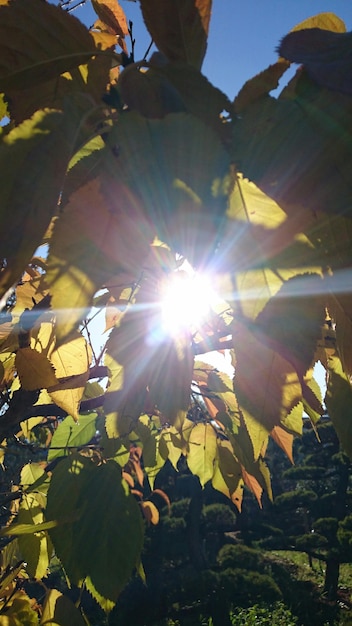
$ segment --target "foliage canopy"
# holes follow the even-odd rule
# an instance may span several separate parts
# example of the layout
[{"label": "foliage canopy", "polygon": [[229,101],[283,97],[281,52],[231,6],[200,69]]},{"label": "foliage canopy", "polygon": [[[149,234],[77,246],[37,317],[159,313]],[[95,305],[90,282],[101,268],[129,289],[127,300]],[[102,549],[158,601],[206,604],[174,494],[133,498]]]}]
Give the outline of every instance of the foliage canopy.
[{"label": "foliage canopy", "polygon": [[[350,38],[342,21],[331,13],[320,14],[295,27],[281,42],[277,62],[247,82],[232,102],[202,75],[212,0],[139,0],[145,23],[159,50],[148,60],[135,60],[128,50],[129,25],[117,0],[91,0],[98,19],[90,30],[63,8],[38,0],[0,0],[0,114],[10,120],[1,129],[0,157],[2,176],[0,214],[2,319],[0,324],[1,432],[2,450],[18,441],[40,452],[42,460],[24,465],[4,537],[18,537],[3,548],[1,589],[7,616],[24,610],[28,624],[36,615],[27,597],[13,589],[25,558],[30,577],[44,578],[54,550],[72,584],[84,585],[105,610],[110,610],[135,567],[142,574],[143,523],[158,523],[158,510],[152,498],[156,474],[168,460],[175,468],[182,454],[202,485],[209,481],[240,508],[244,483],[260,501],[263,491],[271,495],[270,478],[264,458],[269,436],[292,458],[292,436],[301,434],[304,410],[314,425],[323,411],[319,388],[313,376],[313,365],[320,360],[328,374],[326,404],[345,452],[352,457],[351,374],[352,308],[349,285],[352,227],[350,175],[352,119]],[[164,284],[182,274],[184,258],[199,272],[208,273],[221,298],[215,298],[201,325],[168,334],[162,331],[161,298]],[[48,591],[41,623],[62,623],[63,612],[71,623],[83,624],[80,612],[57,592]],[[100,356],[92,348],[87,319],[92,306],[106,307],[106,328],[111,333]],[[235,367],[234,381],[201,358],[203,353],[228,349]],[[269,95],[292,62],[303,64],[277,98]],[[48,247],[42,259],[37,251],[43,243]],[[96,381],[108,377],[106,390]]]}]

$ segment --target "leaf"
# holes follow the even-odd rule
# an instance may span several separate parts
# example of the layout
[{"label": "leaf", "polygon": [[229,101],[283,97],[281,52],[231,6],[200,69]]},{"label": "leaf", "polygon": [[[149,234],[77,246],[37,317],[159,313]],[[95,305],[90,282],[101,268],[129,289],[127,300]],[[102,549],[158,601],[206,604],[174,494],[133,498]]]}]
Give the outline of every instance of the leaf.
[{"label": "leaf", "polygon": [[301,399],[302,392],[297,373],[290,363],[266,344],[265,336],[258,335],[251,331],[243,325],[236,324],[234,331],[234,343],[237,361],[234,383],[237,400],[252,442],[255,460],[259,457],[262,447],[270,431],[281,422]]},{"label": "leaf", "polygon": [[96,425],[97,413],[94,412],[87,415],[80,415],[78,423],[69,415],[61,422],[53,434],[48,453],[48,462],[52,461],[56,458],[66,456],[70,453],[70,448],[76,447],[79,448],[85,446],[92,440],[96,433]]},{"label": "leaf", "polygon": [[166,56],[170,61],[183,61],[199,69],[205,54],[212,2],[208,0],[141,0],[141,7],[144,20],[149,31],[156,45]]},{"label": "leaf", "polygon": [[79,410],[80,402],[82,398],[85,386],[88,379],[89,373],[87,373],[76,376],[52,386],[48,390],[50,397],[53,402],[67,413],[71,415],[75,421],[79,421]]},{"label": "leaf", "polygon": [[148,522],[156,526],[159,522],[159,512],[157,508],[153,502],[146,500],[148,501],[143,501],[141,502],[141,506],[143,513],[145,517]]},{"label": "leaf", "polygon": [[194,425],[191,431],[188,442],[189,450],[187,457],[187,464],[191,472],[199,478],[202,488],[210,480],[212,479],[214,472],[214,464],[217,453],[217,441],[214,429],[210,424],[199,423]]},{"label": "leaf", "polygon": [[[72,194],[68,203],[55,225],[48,256],[46,280],[51,289],[53,307],[57,313],[58,322],[57,337],[59,343],[66,339],[85,315],[92,302],[94,293],[114,274],[125,269],[133,273],[138,277],[142,260],[149,253],[149,246],[152,236],[141,209],[126,187],[118,184],[106,174],[87,183]],[[66,309],[68,297],[70,302],[70,309]],[[136,240],[140,243],[137,248],[134,244]]]},{"label": "leaf", "polygon": [[172,426],[162,430],[161,434],[161,438],[160,447],[162,447],[162,442],[164,442],[167,448],[167,457],[170,462],[175,469],[177,469],[177,464],[179,460],[182,453],[183,444],[180,436],[176,428]]},{"label": "leaf", "polygon": [[49,589],[46,594],[43,607],[40,623],[41,626],[86,626],[86,622],[79,610],[68,597],[64,596],[61,592],[56,589]]},{"label": "leaf", "polygon": [[43,4],[40,0],[31,0],[30,4],[24,0],[1,0],[0,7],[0,38],[1,42],[0,51],[0,90],[5,91],[10,88],[14,88],[32,86],[56,77],[64,72],[85,62],[99,52],[95,45],[94,40],[81,22],[66,11],[58,7],[48,3]]},{"label": "leaf", "polygon": [[127,21],[123,10],[117,0],[92,0],[92,5],[95,12],[103,23],[108,26],[110,32],[112,32],[117,35],[123,37],[127,36],[129,32]]},{"label": "leaf", "polygon": [[[255,319],[270,299],[278,292],[285,280],[308,271],[319,271],[319,264],[312,257],[312,246],[305,236],[296,234],[302,222],[299,216],[297,220],[289,221],[283,208],[269,196],[264,193],[252,182],[238,174],[231,194],[227,215],[229,219],[226,226],[226,232],[222,238],[223,256],[223,267],[225,272],[230,264],[237,269],[232,278],[233,290],[238,295],[233,305],[235,310],[239,309],[247,318]],[[302,255],[304,255],[305,263],[302,268]]]},{"label": "leaf", "polygon": [[279,48],[279,53],[289,60],[298,63],[303,63],[305,69],[311,78],[323,87],[338,91],[345,94],[352,95],[352,83],[349,77],[352,62],[350,52],[352,33],[345,33],[344,23],[337,33],[319,28],[311,28],[289,33],[282,41]]},{"label": "leaf", "polygon": [[[13,536],[32,535],[55,528],[60,525],[69,523],[73,521],[79,517],[79,511],[67,517],[65,517],[58,520],[54,520],[47,522],[31,523],[33,522],[24,522],[14,523],[0,531],[1,536]],[[31,506],[31,507],[35,513],[35,507]],[[39,502],[36,502],[36,506],[39,507]]]},{"label": "leaf", "polygon": [[[121,469],[113,460],[98,466],[78,455],[72,455],[59,463],[54,471],[48,495],[47,517],[54,518],[59,510],[68,512],[79,503],[83,510],[82,518],[73,524],[69,530],[57,528],[50,530],[55,549],[72,583],[79,584],[85,577],[88,590],[107,612],[112,609],[120,592],[128,581],[140,557],[143,539],[143,528],[141,516],[136,502],[121,477]],[[101,538],[100,542],[95,541],[98,534]]]},{"label": "leaf", "polygon": [[[77,120],[71,110],[66,113],[46,110],[37,112],[34,116],[9,132],[0,143],[0,164],[3,180],[0,192],[0,229],[3,234],[0,239],[2,259],[6,259],[6,265],[0,275],[0,291],[3,295],[21,275],[41,241],[56,207],[61,189],[64,175],[73,148]],[[22,237],[25,231],[27,237]]]},{"label": "leaf", "polygon": [[351,385],[346,375],[343,370],[341,362],[338,356],[328,356],[328,381],[325,402],[329,415],[332,421],[342,447],[348,456],[352,459],[352,416],[351,412],[352,400],[352,392]]},{"label": "leaf", "polygon": [[256,320],[258,327],[271,342],[272,347],[291,363],[302,380],[313,364],[317,343],[321,335],[321,328],[325,318],[325,299],[323,295],[327,288],[319,275],[313,274],[293,277],[286,281],[278,292],[267,304]]},{"label": "leaf", "polygon": [[27,563],[27,568],[28,574],[32,577],[40,579],[46,575],[52,550],[51,542],[46,532],[42,529],[34,534],[19,534],[19,528],[24,525],[34,525],[41,524],[44,520],[44,515],[36,497],[32,493],[24,496],[21,501],[17,518],[17,533],[20,552]]},{"label": "leaf", "polygon": [[38,622],[38,613],[33,607],[33,599],[31,598],[21,589],[16,591],[10,597],[6,599],[6,613],[0,617],[1,626],[21,626],[25,624],[27,626],[37,626]]},{"label": "leaf", "polygon": [[275,426],[271,432],[270,435],[277,444],[285,453],[292,464],[294,464],[293,455],[293,434],[289,433],[279,426]]},{"label": "leaf", "polygon": [[[193,266],[197,266],[210,257],[217,243],[219,220],[225,212],[228,193],[228,176],[230,165],[230,159],[216,134],[195,117],[186,113],[171,114],[160,120],[144,118],[132,112],[123,116],[109,135],[108,144],[114,149],[119,148],[118,167],[110,158],[106,163],[106,168],[132,190],[143,206],[148,217],[158,230],[157,237],[185,256]],[[148,161],[142,156],[148,154]]]},{"label": "leaf", "polygon": [[15,366],[23,389],[29,391],[38,389],[47,388],[57,384],[58,383],[53,366],[45,355],[29,347],[21,348],[17,351],[15,361]]},{"label": "leaf", "polygon": [[89,367],[91,361],[91,357],[86,339],[81,334],[77,332],[69,341],[57,347],[54,351],[50,353],[50,359],[55,369],[56,375],[58,378],[62,378],[80,375],[86,373]]},{"label": "leaf", "polygon": [[237,95],[233,104],[233,108],[236,114],[240,114],[244,110],[251,104],[257,100],[262,96],[277,88],[281,77],[288,68],[290,63],[284,59],[280,59],[276,62],[245,83]]},{"label": "leaf", "polygon": [[322,12],[306,19],[299,23],[294,27],[292,28],[290,32],[298,31],[306,29],[318,28],[324,30],[336,32],[346,32],[346,27],[344,21],[335,14],[331,12]]},{"label": "leaf", "polygon": [[31,430],[41,423],[43,420],[43,416],[39,416],[37,417],[30,418],[21,422],[20,423],[20,427],[22,431],[23,436],[27,439],[29,439]]},{"label": "leaf", "polygon": [[244,483],[250,490],[254,495],[255,496],[260,507],[261,509],[262,507],[261,498],[263,493],[263,489],[259,483],[256,478],[249,473],[243,468],[242,469],[242,474]]},{"label": "leaf", "polygon": [[[149,76],[152,72],[168,81],[163,98],[167,97],[167,102],[172,95],[173,106],[178,105],[178,110],[183,106],[188,112],[197,117],[219,134],[222,139],[227,138],[228,126],[224,124],[223,111],[231,111],[231,103],[225,94],[209,82],[207,78],[193,67],[185,63],[180,62],[167,64],[163,63],[159,64],[155,62],[155,56],[154,54],[149,62],[153,69],[148,72]],[[176,100],[175,93],[170,90],[170,86],[177,92],[178,100]]]},{"label": "leaf", "polygon": [[[312,229],[304,231],[309,238],[315,233],[318,221],[316,212],[319,207],[319,218],[324,223],[325,218],[320,212],[348,215],[346,209],[350,195],[346,174],[351,165],[352,148],[346,141],[346,137],[351,131],[350,98],[341,94],[320,88],[306,75],[298,83],[293,97],[286,99],[276,99],[266,96],[247,107],[234,127],[233,140],[233,155],[241,170],[265,192],[279,203],[294,223],[299,219],[311,221]],[[320,254],[324,255],[324,251],[320,249]]]},{"label": "leaf", "polygon": [[20,475],[20,484],[25,490],[39,479],[45,475],[47,478],[47,475],[43,468],[42,463],[27,463],[22,467]]},{"label": "leaf", "polygon": [[218,457],[215,464],[215,469],[212,481],[213,488],[221,492],[233,502],[240,511],[241,507],[243,490],[243,485],[241,467],[235,456],[230,441],[220,439],[217,441]]}]

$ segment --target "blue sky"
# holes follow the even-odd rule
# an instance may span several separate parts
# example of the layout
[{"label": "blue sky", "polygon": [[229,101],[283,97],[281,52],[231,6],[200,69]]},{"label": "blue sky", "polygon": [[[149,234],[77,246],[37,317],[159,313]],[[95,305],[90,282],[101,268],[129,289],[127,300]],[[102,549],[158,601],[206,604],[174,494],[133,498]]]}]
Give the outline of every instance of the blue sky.
[{"label": "blue sky", "polygon": [[[275,61],[277,57],[275,50],[281,39],[295,25],[310,16],[327,11],[333,12],[345,21],[347,30],[352,30],[352,0],[213,0],[212,20],[211,21],[208,48],[202,71],[212,83],[221,89],[232,99],[237,93],[245,81]],[[133,22],[134,36],[136,40],[135,56],[136,60],[143,57],[150,42],[150,38],[144,26],[138,2],[119,0],[128,20]],[[86,7],[77,10],[73,13],[88,25],[92,24],[95,18],[89,0]]]}]

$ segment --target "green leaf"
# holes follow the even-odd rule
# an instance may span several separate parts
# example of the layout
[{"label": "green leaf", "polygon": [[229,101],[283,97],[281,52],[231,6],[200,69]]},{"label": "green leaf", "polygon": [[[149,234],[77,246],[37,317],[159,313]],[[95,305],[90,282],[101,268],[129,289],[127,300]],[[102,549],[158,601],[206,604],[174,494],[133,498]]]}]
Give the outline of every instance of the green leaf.
[{"label": "green leaf", "polygon": [[[60,525],[70,523],[79,517],[80,513],[78,511],[68,517],[62,518],[58,520],[54,520],[47,522],[35,523],[31,523],[21,522],[12,524],[4,529],[0,531],[1,536],[14,536],[31,535],[45,531],[55,528]],[[36,502],[35,506],[39,506],[39,503]],[[32,507],[34,513],[36,512],[34,507]]]},{"label": "green leaf", "polygon": [[[17,518],[17,525],[16,535],[18,535],[18,542],[20,551],[24,559],[27,563],[27,570],[30,576],[41,579],[47,574],[47,570],[52,551],[52,545],[49,537],[46,532],[47,528],[38,528],[35,532],[33,526],[41,525],[44,520],[43,511],[34,494],[29,494],[24,496],[20,504],[19,511]],[[26,531],[27,526],[32,526],[30,534],[28,528]]]},{"label": "green leaf", "polygon": [[73,603],[72,601],[56,589],[51,589],[47,591],[44,603],[40,623],[41,626],[87,626],[86,622],[79,610]]},{"label": "green leaf", "polygon": [[79,422],[75,421],[72,416],[67,416],[59,425],[55,431],[50,444],[48,455],[48,462],[52,461],[56,458],[66,456],[70,453],[70,448],[76,447],[79,448],[89,443],[96,433],[96,425],[97,413],[93,412],[89,414],[79,416]]},{"label": "green leaf", "polygon": [[338,356],[330,356],[328,359],[328,371],[329,375],[325,402],[329,415],[332,421],[342,447],[348,456],[352,459],[352,414],[351,410],[352,404],[352,390],[351,385],[342,367],[341,361]]},{"label": "green leaf", "polygon": [[[47,520],[55,520],[62,516],[74,517],[79,509],[84,512],[84,507],[88,505],[84,498],[84,491],[92,477],[94,469],[93,462],[75,452],[58,463],[54,469],[49,490],[45,515]],[[75,584],[81,584],[86,574],[85,567],[83,567],[80,556],[77,552],[76,536],[81,522],[77,521],[62,527],[58,526],[51,529],[50,534],[56,554],[62,563],[71,582]],[[88,543],[85,549],[89,549]]]},{"label": "green leaf", "polygon": [[121,468],[112,460],[99,466],[79,455],[75,454],[61,461],[54,470],[50,489],[48,494],[47,517],[55,518],[59,511],[73,511],[78,503],[83,511],[81,519],[68,528],[54,528],[50,532],[56,552],[71,581],[79,585],[85,578],[87,588],[106,611],[112,610],[119,594],[129,579],[139,560],[143,541],[143,527],[141,515],[137,504],[121,477]]},{"label": "green leaf", "polygon": [[81,22],[66,11],[58,7],[48,3],[43,4],[40,0],[31,0],[30,4],[24,0],[14,0],[10,3],[6,0],[0,0],[0,90],[30,86],[47,81],[58,76],[64,72],[85,62],[91,57],[99,53],[93,38]]},{"label": "green leaf", "polygon": [[146,25],[156,45],[166,56],[171,61],[183,61],[199,69],[206,51],[207,37],[211,11],[211,0],[141,0],[141,8]]},{"label": "green leaf", "polygon": [[216,434],[213,427],[209,424],[200,423],[194,425],[190,434],[188,443],[189,447],[189,451],[187,455],[187,463],[189,468],[192,473],[199,477],[200,483],[204,487],[205,483],[212,479],[214,472],[214,464],[217,454],[217,441]]}]

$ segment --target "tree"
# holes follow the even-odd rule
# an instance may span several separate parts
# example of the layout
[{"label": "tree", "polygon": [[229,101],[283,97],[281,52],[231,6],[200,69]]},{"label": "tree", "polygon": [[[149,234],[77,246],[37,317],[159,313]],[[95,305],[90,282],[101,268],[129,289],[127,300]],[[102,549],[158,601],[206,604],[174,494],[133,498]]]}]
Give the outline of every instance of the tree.
[{"label": "tree", "polygon": [[[340,450],[336,434],[329,422],[325,419],[317,428],[319,443],[312,429],[306,428],[299,451],[303,458],[299,466],[286,470],[285,475],[291,482],[291,489],[279,496],[276,501],[279,513],[276,518],[280,519],[280,510],[286,510],[286,517],[290,518],[293,532],[288,539],[289,547],[306,551],[310,559],[311,566],[314,557],[325,563],[325,574],[324,591],[330,600],[336,600],[337,596],[340,563],[351,562],[352,553],[348,546],[351,538],[348,522],[351,515],[351,491],[350,484],[351,468],[349,460]],[[292,526],[293,517],[295,521]]]},{"label": "tree", "polygon": [[[159,51],[148,60],[135,60],[127,47],[128,25],[118,0],[93,0],[98,19],[90,31],[63,6],[35,0],[0,0],[0,68],[1,114],[11,120],[1,131],[1,294],[3,305],[0,352],[2,385],[1,448],[27,445],[40,460],[23,465],[15,489],[5,496],[13,501],[3,533],[2,615],[36,621],[36,611],[18,586],[24,571],[35,580],[46,576],[54,549],[71,584],[86,588],[103,608],[109,612],[135,568],[144,576],[140,558],[145,524],[158,522],[158,510],[151,498],[156,474],[168,459],[175,468],[181,454],[203,487],[208,481],[240,507],[243,483],[251,487],[259,501],[264,491],[270,496],[270,477],[263,457],[270,436],[291,456],[293,434],[301,434],[303,408],[314,423],[323,411],[312,368],[319,358],[329,374],[326,403],[343,448],[351,456],[351,337],[350,298],[343,279],[350,264],[350,132],[349,35],[340,19],[328,12],[307,20],[281,41],[278,61],[245,84],[233,103],[201,74],[212,0],[140,0],[145,23]],[[163,330],[160,299],[166,286],[186,279],[181,261],[186,259],[196,271],[207,271],[219,290],[227,293],[226,301],[214,299],[201,324]],[[47,593],[41,620],[83,624],[80,611],[55,589]],[[107,329],[112,329],[102,355],[93,354],[87,315],[92,305],[106,306]],[[235,382],[200,359],[205,351],[230,349],[236,369]],[[292,61],[303,65],[277,100],[269,95]],[[106,390],[96,382],[106,375],[109,381]]]}]

